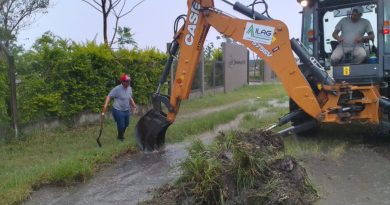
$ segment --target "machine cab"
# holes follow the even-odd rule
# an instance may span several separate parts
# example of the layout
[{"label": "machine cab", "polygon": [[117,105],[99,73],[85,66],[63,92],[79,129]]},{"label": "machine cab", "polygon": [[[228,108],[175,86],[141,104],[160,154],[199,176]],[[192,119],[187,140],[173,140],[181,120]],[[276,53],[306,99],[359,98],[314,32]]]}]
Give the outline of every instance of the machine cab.
[{"label": "machine cab", "polygon": [[[302,15],[302,33],[301,40],[309,52],[324,66],[337,82],[343,81],[355,84],[377,84],[389,81],[390,73],[390,37],[389,32],[390,10],[390,0],[297,0],[303,6]],[[361,6],[363,10],[362,18],[366,19],[371,23],[375,37],[375,40],[362,44],[367,56],[363,62],[359,64],[354,63],[354,56],[348,52],[343,53],[343,57],[338,64],[331,64],[330,58],[338,43],[332,36],[334,30],[337,23],[343,18],[350,17],[354,6]]]}]

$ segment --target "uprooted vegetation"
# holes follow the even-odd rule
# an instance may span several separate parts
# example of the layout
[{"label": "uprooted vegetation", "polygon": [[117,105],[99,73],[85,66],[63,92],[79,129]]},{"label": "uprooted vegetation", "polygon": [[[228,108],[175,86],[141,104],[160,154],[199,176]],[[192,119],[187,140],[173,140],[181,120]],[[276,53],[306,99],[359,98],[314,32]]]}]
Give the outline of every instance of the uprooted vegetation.
[{"label": "uprooted vegetation", "polygon": [[173,185],[169,184],[157,189],[153,199],[142,203],[143,204],[312,204],[318,197],[317,191],[313,188],[303,167],[299,165],[293,157],[284,155],[284,146],[283,141],[280,137],[274,136],[271,133],[260,130],[253,130],[249,132],[233,132],[226,135],[222,133],[217,137],[215,142],[211,145],[206,145],[199,141],[195,141],[189,149],[189,156],[179,165],[183,173]]}]

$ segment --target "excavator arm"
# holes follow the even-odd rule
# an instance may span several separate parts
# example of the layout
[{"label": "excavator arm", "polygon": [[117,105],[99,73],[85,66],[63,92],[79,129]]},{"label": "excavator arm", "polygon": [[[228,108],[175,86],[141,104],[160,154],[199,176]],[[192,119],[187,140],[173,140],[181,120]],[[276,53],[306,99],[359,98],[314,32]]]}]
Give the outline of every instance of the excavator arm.
[{"label": "excavator arm", "polygon": [[170,98],[170,104],[174,107],[174,112],[168,112],[168,121],[173,122],[179,109],[179,103],[181,100],[188,99],[196,69],[206,36],[210,26],[214,28],[222,34],[244,45],[259,55],[271,67],[282,83],[289,96],[312,117],[317,116],[322,112],[316,98],[309,84],[299,69],[294,58],[289,38],[288,28],[283,22],[276,20],[244,20],[231,17],[221,13],[214,9],[212,0],[198,2],[194,0],[188,0],[188,8],[187,21],[184,28],[179,35],[178,39],[180,50],[180,54],[171,97]]},{"label": "excavator arm", "polygon": [[[340,95],[339,87],[335,86],[333,81],[319,65],[315,60],[310,57],[296,40],[290,40],[287,26],[279,20],[271,20],[239,3],[231,4],[233,8],[243,14],[254,18],[254,20],[239,19],[225,14],[214,8],[214,0],[187,0],[188,10],[185,23],[181,29],[176,33],[170,55],[158,88],[152,99],[154,108],[144,115],[136,125],[136,139],[141,149],[151,151],[157,149],[164,144],[165,133],[170,124],[174,122],[182,100],[188,99],[196,69],[203,47],[204,42],[210,27],[214,28],[222,34],[242,44],[257,54],[268,64],[278,77],[287,93],[302,110],[302,111],[318,121],[329,119],[329,115],[325,115],[321,107],[332,108],[337,107],[337,100]],[[159,91],[161,84],[165,82],[167,74],[171,66],[173,57],[177,53],[178,47],[180,51],[175,77],[172,87],[171,96],[160,95]],[[304,63],[308,64],[308,70],[317,82],[326,88],[321,95],[316,94],[296,62],[293,51],[297,54]],[[168,107],[168,114],[164,113],[161,108],[161,103]]]}]

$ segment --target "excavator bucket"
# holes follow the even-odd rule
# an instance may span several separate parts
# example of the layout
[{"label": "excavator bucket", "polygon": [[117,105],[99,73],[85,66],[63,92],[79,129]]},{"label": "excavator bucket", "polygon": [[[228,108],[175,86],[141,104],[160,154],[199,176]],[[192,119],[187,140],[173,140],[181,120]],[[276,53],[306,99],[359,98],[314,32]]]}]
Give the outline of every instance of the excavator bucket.
[{"label": "excavator bucket", "polygon": [[165,141],[165,134],[167,130],[171,123],[166,119],[166,114],[162,112],[155,109],[152,109],[146,113],[143,117],[141,117],[136,126],[135,131],[136,141],[142,151],[152,151],[156,150],[160,148],[164,145]]}]

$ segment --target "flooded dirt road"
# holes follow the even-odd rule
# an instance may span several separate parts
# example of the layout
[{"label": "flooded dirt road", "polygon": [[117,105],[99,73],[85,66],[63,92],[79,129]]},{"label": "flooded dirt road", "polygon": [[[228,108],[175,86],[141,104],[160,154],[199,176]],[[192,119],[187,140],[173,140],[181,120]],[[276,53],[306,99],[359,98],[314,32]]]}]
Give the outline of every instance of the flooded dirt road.
[{"label": "flooded dirt road", "polygon": [[[152,189],[157,188],[171,181],[179,176],[180,172],[177,166],[180,161],[184,160],[187,155],[186,148],[191,142],[185,142],[167,145],[164,151],[151,153],[139,153],[122,157],[116,165],[104,168],[95,175],[91,180],[86,183],[67,188],[61,188],[52,186],[44,187],[32,194],[31,199],[22,204],[26,205],[125,205],[129,205],[136,204],[140,201],[152,198]],[[226,131],[236,129],[245,114],[241,114],[228,124],[218,126],[214,131],[204,133],[196,137],[208,144],[217,135],[219,131]],[[256,113],[263,113],[266,109],[261,109]]]},{"label": "flooded dirt road", "polygon": [[33,194],[30,200],[23,204],[36,205],[40,204],[44,205],[80,205],[85,204],[106,205],[110,204],[114,205],[131,204],[136,204],[140,199],[141,201],[148,198],[147,190],[161,185],[168,182],[177,177],[179,173],[175,166],[177,162],[185,156],[184,146],[175,145],[173,146],[168,146],[165,152],[161,153],[150,153],[148,154],[140,153],[130,156],[125,156],[120,159],[118,164],[105,168],[98,173],[87,183],[68,188],[45,187]]}]

